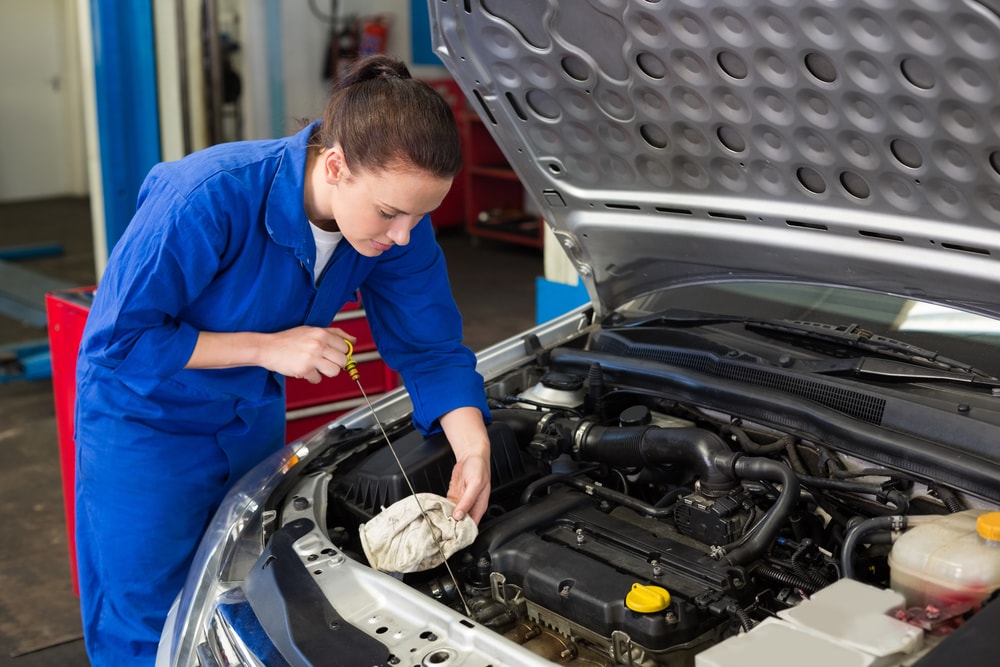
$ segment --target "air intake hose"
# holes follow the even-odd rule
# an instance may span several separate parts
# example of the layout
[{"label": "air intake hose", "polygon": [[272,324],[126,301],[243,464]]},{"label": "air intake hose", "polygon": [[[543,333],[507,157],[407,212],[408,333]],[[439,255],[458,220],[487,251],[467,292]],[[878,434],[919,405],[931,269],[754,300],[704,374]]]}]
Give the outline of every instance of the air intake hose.
[{"label": "air intake hose", "polygon": [[719,557],[734,565],[750,562],[765,553],[792,512],[799,498],[800,484],[794,472],[785,464],[762,457],[749,457],[730,451],[722,439],[710,432],[696,428],[664,428],[653,426],[629,427],[603,427],[585,421],[580,424],[574,435],[574,451],[578,459],[624,466],[636,466],[667,463],[680,463],[691,467],[705,493],[721,494],[739,486],[739,479],[766,480],[780,482],[782,489],[777,500],[764,517],[742,540],[719,551]]},{"label": "air intake hose", "polygon": [[575,456],[584,461],[604,462],[622,466],[637,466],[671,463],[680,463],[691,467],[700,481],[703,491],[711,494],[727,492],[738,486],[737,477],[734,471],[734,463],[743,455],[730,451],[722,439],[710,432],[696,428],[664,428],[653,426],[619,427],[605,427],[586,422],[581,423],[575,434]]},{"label": "air intake hose", "polygon": [[721,557],[731,564],[736,565],[744,564],[756,559],[765,553],[796,506],[800,495],[800,483],[794,472],[784,463],[761,457],[744,457],[735,461],[734,472],[741,478],[759,480],[767,480],[779,482],[782,488],[777,500],[764,517],[734,548],[728,550]]}]

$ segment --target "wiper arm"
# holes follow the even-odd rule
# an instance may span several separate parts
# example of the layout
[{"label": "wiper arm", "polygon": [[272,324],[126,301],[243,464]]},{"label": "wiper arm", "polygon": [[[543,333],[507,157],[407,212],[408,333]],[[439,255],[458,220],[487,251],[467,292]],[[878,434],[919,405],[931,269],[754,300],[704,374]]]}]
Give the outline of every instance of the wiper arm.
[{"label": "wiper arm", "polygon": [[852,375],[888,379],[904,380],[908,381],[953,382],[1000,389],[1000,380],[983,375],[919,366],[907,362],[870,357],[857,357],[849,359],[838,359],[829,361],[809,360],[796,360],[789,366],[796,370],[812,373],[835,375]]},{"label": "wiper arm", "polygon": [[894,339],[875,334],[856,324],[837,326],[817,322],[786,320],[744,320],[746,329],[775,332],[787,335],[825,341],[900,359],[929,368],[945,370],[962,374],[971,381],[980,381],[984,384],[991,384],[1000,380],[989,374],[968,364],[945,357],[935,352]]},{"label": "wiper arm", "polygon": [[654,326],[666,326],[679,328],[688,327],[697,327],[716,324],[724,324],[736,322],[744,322],[748,319],[743,317],[682,309],[673,309],[665,311],[636,317],[627,318],[616,312],[612,313],[605,321],[608,326],[635,328]]}]

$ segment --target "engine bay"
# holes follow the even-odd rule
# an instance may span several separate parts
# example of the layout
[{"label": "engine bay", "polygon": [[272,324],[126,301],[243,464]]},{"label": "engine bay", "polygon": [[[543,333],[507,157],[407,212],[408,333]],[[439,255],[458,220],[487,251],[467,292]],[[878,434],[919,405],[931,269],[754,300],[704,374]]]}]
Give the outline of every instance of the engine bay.
[{"label": "engine bay", "polygon": [[[761,637],[782,619],[794,625],[814,599],[836,602],[843,614],[862,614],[870,597],[877,617],[893,621],[866,650],[883,652],[877,664],[911,664],[978,614],[1000,584],[1000,543],[982,538],[996,520],[995,500],[930,481],[910,471],[891,449],[870,460],[857,455],[870,449],[863,442],[854,451],[829,445],[845,438],[838,428],[808,433],[807,423],[768,407],[767,389],[743,383],[739,412],[720,410],[724,383],[701,383],[704,363],[689,373],[674,359],[623,363],[607,353],[616,336],[607,336],[605,346],[577,343],[536,357],[536,363],[509,373],[486,386],[491,401],[492,497],[475,542],[448,561],[460,591],[444,568],[398,576],[404,583],[555,664],[582,665],[739,665],[711,653],[733,637]],[[325,521],[331,541],[355,560],[366,560],[353,534],[381,509],[410,494],[400,466],[417,490],[445,495],[454,458],[443,435],[426,438],[402,424],[392,431],[396,457],[376,440],[340,464],[329,486]],[[942,546],[901,539],[930,525],[942,540],[964,540],[969,547],[954,556],[950,575],[928,570],[924,554]],[[831,410],[856,420],[841,394]],[[812,411],[811,423],[821,423],[826,407]],[[836,632],[822,640],[835,646],[841,638]]]}]

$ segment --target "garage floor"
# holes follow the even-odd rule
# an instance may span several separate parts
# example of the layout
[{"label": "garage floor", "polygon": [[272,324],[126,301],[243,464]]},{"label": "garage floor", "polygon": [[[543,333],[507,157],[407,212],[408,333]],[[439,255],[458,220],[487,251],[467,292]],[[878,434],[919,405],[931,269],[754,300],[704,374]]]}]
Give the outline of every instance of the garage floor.
[{"label": "garage floor", "polygon": [[[51,380],[4,380],[0,375],[0,667],[87,666],[76,599],[71,586]],[[445,229],[438,236],[449,262],[453,290],[464,317],[466,343],[475,350],[520,332],[534,323],[535,277],[543,273],[541,251],[469,238],[460,230]],[[61,252],[15,259],[10,263],[39,275],[39,284],[53,279],[74,287],[94,284],[89,201],[81,197],[0,205],[0,251],[29,244],[55,245]],[[0,313],[0,350],[18,349],[47,337],[47,330]]]}]

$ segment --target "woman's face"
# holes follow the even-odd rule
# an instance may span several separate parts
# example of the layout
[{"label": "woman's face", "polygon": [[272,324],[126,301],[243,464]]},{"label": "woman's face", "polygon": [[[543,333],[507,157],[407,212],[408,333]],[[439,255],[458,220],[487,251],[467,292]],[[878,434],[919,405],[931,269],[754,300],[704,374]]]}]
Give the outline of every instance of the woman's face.
[{"label": "woman's face", "polygon": [[340,165],[335,167],[329,193],[332,216],[344,237],[360,254],[371,257],[379,255],[395,245],[406,245],[409,241],[410,232],[423,216],[438,208],[451,187],[452,179],[439,177],[410,168],[389,168],[381,172],[351,171],[345,167],[341,157]]}]

